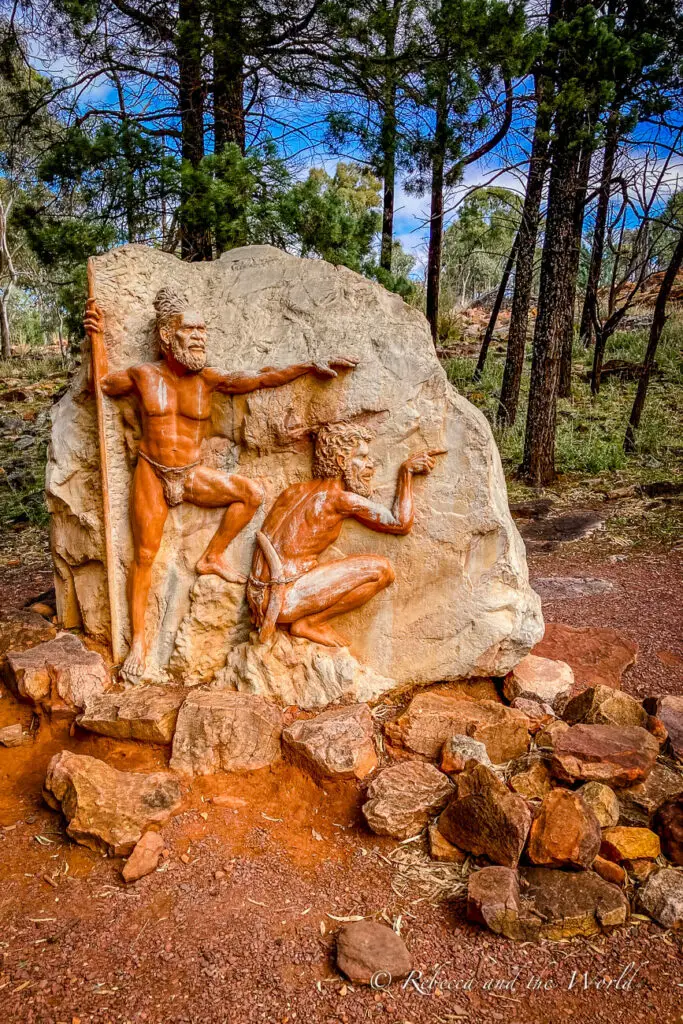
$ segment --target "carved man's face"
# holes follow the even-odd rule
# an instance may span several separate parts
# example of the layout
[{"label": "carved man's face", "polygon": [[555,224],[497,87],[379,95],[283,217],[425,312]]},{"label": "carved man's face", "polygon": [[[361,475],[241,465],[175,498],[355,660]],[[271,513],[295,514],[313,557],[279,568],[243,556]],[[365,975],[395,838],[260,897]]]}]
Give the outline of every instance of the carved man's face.
[{"label": "carved man's face", "polygon": [[161,335],[165,352],[170,352],[175,360],[192,372],[198,372],[203,369],[206,363],[206,326],[203,318],[199,313],[187,310],[176,319],[174,326],[161,331]]},{"label": "carved man's face", "polygon": [[364,497],[370,497],[372,493],[372,482],[374,474],[375,465],[369,453],[369,446],[367,442],[361,441],[353,453],[346,461],[343,471],[343,478],[346,488]]}]

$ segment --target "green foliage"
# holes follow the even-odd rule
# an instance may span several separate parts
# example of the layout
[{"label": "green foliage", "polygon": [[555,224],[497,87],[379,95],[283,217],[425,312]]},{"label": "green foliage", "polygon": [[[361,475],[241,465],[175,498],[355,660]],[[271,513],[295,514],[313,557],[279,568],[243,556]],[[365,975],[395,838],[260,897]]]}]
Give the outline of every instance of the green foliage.
[{"label": "green foliage", "polygon": [[442,283],[443,307],[447,308],[475,297],[495,287],[500,279],[520,222],[523,200],[516,193],[503,188],[491,187],[476,191],[467,198],[459,209],[457,218],[444,233]]}]

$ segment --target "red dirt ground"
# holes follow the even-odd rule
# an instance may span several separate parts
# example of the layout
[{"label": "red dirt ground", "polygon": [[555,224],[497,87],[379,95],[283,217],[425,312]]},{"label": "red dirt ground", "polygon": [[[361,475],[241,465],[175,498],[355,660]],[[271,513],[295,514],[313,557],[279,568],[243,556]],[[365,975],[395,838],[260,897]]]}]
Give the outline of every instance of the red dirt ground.
[{"label": "red dirt ground", "polygon": [[[42,805],[41,787],[49,757],[63,747],[100,756],[116,767],[148,769],[165,764],[166,750],[111,741],[43,722],[31,744],[0,752],[0,1019],[8,1024],[228,1024],[347,1024],[388,1020],[401,1024],[486,1024],[490,1021],[593,1024],[625,1018],[632,1022],[683,1023],[681,938],[639,918],[611,936],[536,945],[509,942],[465,923],[462,900],[436,902],[415,882],[402,881],[387,858],[397,843],[371,835],[361,824],[357,786],[320,787],[286,764],[246,776],[222,776],[196,781],[181,812],[162,830],[170,853],[162,869],[128,888],[120,880],[121,859],[106,859],[67,840],[60,815]],[[683,692],[683,606],[681,553],[631,555],[626,562],[596,561],[576,549],[573,554],[534,556],[531,576],[586,575],[608,578],[618,585],[612,593],[545,606],[547,620],[616,627],[641,645],[639,663],[627,672],[623,688],[635,694]],[[380,992],[351,986],[336,974],[333,953],[338,917],[371,914],[392,922],[397,918],[422,981]],[[0,573],[0,604],[19,604],[45,586],[37,568],[31,581]],[[0,726],[21,718],[27,729],[32,715],[0,688]],[[236,796],[236,807],[214,806],[207,798],[219,792]]]}]

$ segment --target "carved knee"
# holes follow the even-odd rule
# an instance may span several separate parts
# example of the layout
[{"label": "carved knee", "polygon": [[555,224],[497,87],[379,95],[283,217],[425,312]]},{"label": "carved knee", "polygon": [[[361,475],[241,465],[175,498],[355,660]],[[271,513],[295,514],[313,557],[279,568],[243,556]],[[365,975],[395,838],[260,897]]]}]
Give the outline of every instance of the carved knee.
[{"label": "carved knee", "polygon": [[382,589],[386,588],[394,582],[395,578],[395,571],[391,563],[388,559],[380,559],[378,569],[378,581]]},{"label": "carved knee", "polygon": [[151,567],[155,559],[158,552],[158,547],[147,546],[143,545],[135,552],[135,561],[138,567],[143,568]]},{"label": "carved knee", "polygon": [[244,503],[254,512],[259,508],[263,501],[265,496],[263,488],[258,482],[251,480],[244,482],[246,483]]}]

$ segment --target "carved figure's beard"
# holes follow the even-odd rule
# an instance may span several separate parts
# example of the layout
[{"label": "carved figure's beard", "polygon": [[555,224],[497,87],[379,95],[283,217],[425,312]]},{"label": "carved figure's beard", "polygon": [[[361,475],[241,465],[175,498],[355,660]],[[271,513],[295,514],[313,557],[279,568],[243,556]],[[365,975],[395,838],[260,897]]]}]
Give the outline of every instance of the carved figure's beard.
[{"label": "carved figure's beard", "polygon": [[180,364],[192,372],[199,372],[206,366],[206,354],[205,350],[200,351],[198,350],[192,351],[181,342],[174,335],[171,338],[168,348],[174,359]]},{"label": "carved figure's beard", "polygon": [[370,479],[364,479],[364,474],[362,469],[351,463],[344,469],[344,483],[347,489],[356,493],[363,497],[368,498],[372,497],[373,489]]}]

